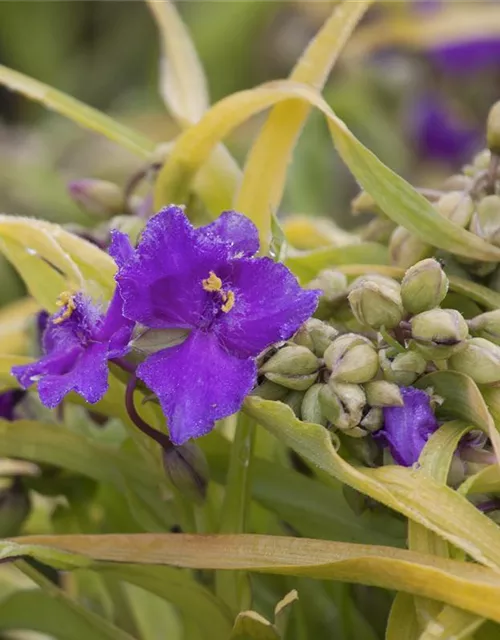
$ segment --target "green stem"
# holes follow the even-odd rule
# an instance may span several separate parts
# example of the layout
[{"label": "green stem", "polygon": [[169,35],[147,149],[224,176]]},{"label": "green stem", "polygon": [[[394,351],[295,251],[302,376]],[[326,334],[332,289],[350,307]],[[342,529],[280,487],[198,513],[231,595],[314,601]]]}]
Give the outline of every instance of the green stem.
[{"label": "green stem", "polygon": [[[238,417],[230,458],[229,468],[226,483],[226,490],[222,508],[219,533],[243,533],[245,530],[251,495],[251,466],[255,441],[255,423],[250,417],[241,412]],[[235,612],[239,612],[244,607],[248,590],[247,575],[242,572],[218,572],[216,576],[216,591],[219,596],[224,599]]]},{"label": "green stem", "polygon": [[382,336],[387,344],[391,347],[395,349],[399,353],[405,353],[406,351],[405,347],[398,342],[385,328],[386,327],[381,327],[379,331]]}]

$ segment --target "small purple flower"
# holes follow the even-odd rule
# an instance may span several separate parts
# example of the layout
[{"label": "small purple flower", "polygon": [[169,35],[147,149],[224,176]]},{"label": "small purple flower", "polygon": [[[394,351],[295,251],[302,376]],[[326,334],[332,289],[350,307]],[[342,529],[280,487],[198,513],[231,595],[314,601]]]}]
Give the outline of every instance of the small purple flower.
[{"label": "small purple flower", "polygon": [[424,391],[411,387],[400,387],[404,403],[403,407],[384,407],[384,426],[376,435],[386,442],[395,461],[402,466],[410,467],[417,462],[420,454],[431,434],[436,431],[439,425],[430,404],[430,397]]},{"label": "small purple flower", "polygon": [[80,293],[73,296],[66,293],[61,295],[60,300],[61,309],[49,319],[43,335],[43,347],[45,355],[38,360],[27,365],[13,367],[12,372],[23,388],[27,388],[33,384],[38,382],[38,393],[43,404],[51,408],[56,407],[69,392],[74,391],[81,395],[88,403],[96,403],[102,398],[107,389],[108,368],[107,363],[109,359],[123,356],[128,352],[133,323],[123,318],[121,311],[121,299],[116,291],[105,315],[88,298]]},{"label": "small purple flower", "polygon": [[267,346],[290,337],[315,310],[319,292],[303,290],[286,267],[267,258],[253,258],[259,247],[257,230],[248,218],[233,211],[224,212],[213,224],[197,229],[192,226],[181,208],[170,205],[148,221],[136,250],[132,248],[126,235],[115,231],[110,251],[120,268],[116,277],[124,305],[123,310],[125,316],[147,327],[157,329],[186,329],[191,333],[182,344],[161,350],[147,358],[137,369],[137,374],[158,397],[167,419],[172,442],[178,446],[191,438],[202,436],[212,429],[215,421],[236,412],[256,382],[255,357]]},{"label": "small purple flower", "polygon": [[24,396],[25,392],[21,390],[15,389],[16,390],[11,390],[0,393],[0,419],[11,421],[15,420],[15,409],[17,404]]},{"label": "small purple flower", "polygon": [[436,44],[428,53],[430,59],[447,74],[455,74],[459,75],[476,73],[483,70],[493,70],[497,68],[500,63],[500,38],[497,36],[487,36],[485,37],[477,37],[469,39],[459,37],[455,40],[444,43]]},{"label": "small purple flower", "polygon": [[481,147],[482,137],[477,127],[469,123],[454,112],[446,102],[434,95],[428,95],[419,99],[413,107],[409,116],[411,134],[415,141],[417,151],[421,157],[439,160],[458,165],[464,162]]}]

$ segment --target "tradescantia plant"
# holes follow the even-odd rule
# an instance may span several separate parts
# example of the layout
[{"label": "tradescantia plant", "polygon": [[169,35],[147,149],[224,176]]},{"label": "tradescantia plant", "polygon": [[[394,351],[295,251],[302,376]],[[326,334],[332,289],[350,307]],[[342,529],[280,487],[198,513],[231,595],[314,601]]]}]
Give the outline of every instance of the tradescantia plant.
[{"label": "tradescantia plant", "polygon": [[[365,148],[322,98],[321,90],[342,49],[371,1],[346,2],[336,7],[293,69],[290,78],[233,94],[210,107],[203,72],[183,23],[170,2],[149,2],[159,28],[165,58],[161,76],[161,93],[182,130],[177,139],[160,147],[101,113],[14,71],[0,67],[1,82],[138,154],[146,165],[122,187],[95,180],[73,181],[69,192],[98,222],[83,232],[35,219],[0,216],[0,249],[19,272],[33,300],[22,313],[30,316],[30,355],[0,354],[0,470],[11,481],[1,492],[0,630],[29,629],[60,639],[107,638],[112,639],[347,638],[500,638],[500,530],[497,524],[499,484],[500,359],[498,105],[492,109],[487,125],[489,148],[438,190],[416,190]],[[363,189],[352,205],[354,212],[372,211],[373,221],[328,247],[300,252],[291,245],[290,223],[277,221],[290,155],[312,107],[324,114],[336,149]],[[223,145],[224,136],[255,113],[272,109],[251,149],[243,172]],[[304,235],[336,234],[336,230],[305,221]]]}]

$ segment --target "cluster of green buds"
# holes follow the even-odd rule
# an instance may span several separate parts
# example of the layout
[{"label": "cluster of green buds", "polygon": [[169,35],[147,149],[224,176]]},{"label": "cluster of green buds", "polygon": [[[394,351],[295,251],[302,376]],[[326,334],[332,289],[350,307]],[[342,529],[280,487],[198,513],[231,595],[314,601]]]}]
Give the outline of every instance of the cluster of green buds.
[{"label": "cluster of green buds", "polygon": [[[439,190],[429,189],[420,189],[421,193],[432,203],[438,213],[460,227],[466,229],[496,246],[500,247],[500,101],[491,108],[487,123],[487,138],[488,148],[476,155],[470,164],[464,166],[461,172],[448,178]],[[368,194],[363,192],[352,203],[353,214],[372,213],[377,217],[359,232],[363,239],[387,243],[392,264],[405,269],[422,260],[435,254],[435,248],[406,229],[391,222]],[[500,285],[500,270],[496,263],[476,261],[458,256],[448,256],[444,255],[447,262],[456,262],[456,270],[464,275],[468,273],[477,278],[488,279],[487,283],[491,288],[498,289]]]},{"label": "cluster of green buds", "polygon": [[[500,383],[500,310],[483,313],[468,321],[455,308],[441,308],[448,294],[449,282],[441,264],[433,258],[427,258],[408,268],[401,282],[382,275],[368,274],[348,284],[343,275],[324,271],[310,284],[322,287],[325,304],[331,304],[333,311],[329,320],[309,319],[290,341],[274,347],[260,358],[259,384],[254,393],[264,398],[285,402],[303,420],[323,425],[344,435],[359,439],[375,432],[383,426],[384,408],[404,406],[401,388],[414,385],[424,374],[440,369],[450,369],[466,373],[478,384]],[[345,302],[349,306],[353,329],[346,329],[345,317],[338,322],[338,311]]]}]

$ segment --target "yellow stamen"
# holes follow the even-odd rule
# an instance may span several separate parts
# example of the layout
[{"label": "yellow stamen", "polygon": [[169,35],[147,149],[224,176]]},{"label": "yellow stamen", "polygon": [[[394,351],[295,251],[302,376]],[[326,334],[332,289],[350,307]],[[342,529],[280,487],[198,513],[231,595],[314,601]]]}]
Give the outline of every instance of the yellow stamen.
[{"label": "yellow stamen", "polygon": [[61,308],[66,307],[62,313],[56,318],[53,321],[54,324],[59,324],[70,317],[75,310],[76,309],[76,305],[74,297],[72,294],[66,291],[61,294],[56,302],[56,305]]},{"label": "yellow stamen", "polygon": [[229,312],[233,307],[235,303],[235,296],[233,291],[229,290],[228,292],[223,294],[223,299],[224,303],[221,308],[221,310],[225,313]]},{"label": "yellow stamen", "polygon": [[222,280],[212,271],[209,272],[209,277],[203,280],[202,282],[203,290],[210,292],[222,291]]}]

